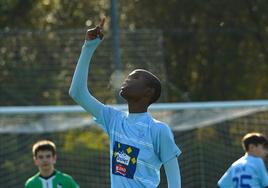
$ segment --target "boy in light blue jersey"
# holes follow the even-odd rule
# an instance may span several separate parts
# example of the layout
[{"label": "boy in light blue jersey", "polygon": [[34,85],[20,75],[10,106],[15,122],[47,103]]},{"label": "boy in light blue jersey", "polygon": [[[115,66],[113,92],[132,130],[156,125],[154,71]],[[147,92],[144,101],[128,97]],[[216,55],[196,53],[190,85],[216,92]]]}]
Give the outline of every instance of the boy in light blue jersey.
[{"label": "boy in light blue jersey", "polygon": [[268,176],[265,165],[263,160],[268,154],[267,148],[268,142],[264,135],[257,133],[248,133],[243,137],[242,142],[243,147],[245,151],[245,155],[233,163],[221,178],[218,182],[218,187],[221,188],[268,188]]},{"label": "boy in light blue jersey", "polygon": [[127,113],[117,110],[100,102],[91,95],[88,90],[87,85],[89,64],[94,51],[100,43],[103,37],[102,29],[105,21],[104,18],[99,26],[87,31],[85,44],[83,46],[82,50],[73,78],[70,90],[70,96],[88,112],[92,114],[96,120],[107,133],[110,139],[110,162],[111,188],[154,188],[158,186],[160,181],[160,169],[163,163],[166,174],[169,188],[181,188],[180,172],[177,158],[181,152],[176,145],[170,128],[165,124],[152,118],[152,117],[147,111],[148,107],[158,99],[161,93],[161,85],[159,79],[151,73],[145,70],[141,69],[134,70],[127,78],[121,87],[120,94],[128,103],[129,112]]}]

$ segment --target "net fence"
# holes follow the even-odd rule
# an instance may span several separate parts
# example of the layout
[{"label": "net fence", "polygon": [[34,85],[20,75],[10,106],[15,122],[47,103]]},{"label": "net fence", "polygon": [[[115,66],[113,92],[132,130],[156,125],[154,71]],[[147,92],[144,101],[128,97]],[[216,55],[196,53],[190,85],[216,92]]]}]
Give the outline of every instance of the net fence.
[{"label": "net fence", "polygon": [[[41,30],[10,30],[0,30],[0,66],[2,70],[0,77],[0,103],[4,106],[20,106],[43,105],[59,105],[74,104],[67,93],[69,89],[73,73],[80,54],[84,39],[86,29],[72,29],[47,31]],[[162,33],[160,30],[150,30],[143,29],[135,31],[121,31],[121,59],[122,63],[120,71],[121,75],[119,79],[119,83],[116,82],[115,75],[117,74],[115,70],[115,64],[112,59],[113,49],[111,35],[108,33],[103,41],[94,54],[90,68],[90,78],[89,82],[92,91],[103,102],[112,104],[116,103],[115,90],[116,85],[121,84],[123,79],[132,71],[137,68],[141,68],[149,70],[159,76],[163,83],[163,93],[162,98],[165,98],[166,86],[166,70],[164,63]]]},{"label": "net fence", "polygon": [[[31,148],[34,142],[41,139],[48,139],[52,140],[56,143],[57,147],[58,158],[56,168],[73,176],[81,187],[87,187],[106,188],[110,187],[109,161],[109,141],[107,136],[94,122],[91,116],[86,113],[80,108],[76,106],[60,107],[17,107],[4,107],[0,108],[0,138],[1,142],[0,159],[0,187],[22,187],[28,177],[32,176],[37,170],[32,161]],[[258,131],[268,135],[268,101],[254,101],[248,102],[239,101],[241,102],[205,103],[157,104],[152,106],[150,110],[154,117],[160,120],[167,122],[172,128],[177,145],[179,146],[183,153],[178,159],[180,164],[183,187],[192,188],[200,187],[203,188],[211,188],[216,187],[216,183],[221,176],[232,162],[240,157],[243,153],[240,141],[241,137],[245,134],[252,131]],[[159,187],[167,187],[167,183],[163,169],[161,169],[161,183]],[[127,110],[125,105],[114,106],[122,110]]]}]

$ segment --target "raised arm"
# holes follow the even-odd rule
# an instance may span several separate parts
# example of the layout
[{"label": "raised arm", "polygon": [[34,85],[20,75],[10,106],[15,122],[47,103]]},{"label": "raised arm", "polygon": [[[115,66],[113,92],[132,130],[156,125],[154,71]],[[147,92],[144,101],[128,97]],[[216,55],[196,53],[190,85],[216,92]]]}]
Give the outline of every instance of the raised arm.
[{"label": "raised arm", "polygon": [[92,114],[95,117],[99,117],[102,109],[105,105],[103,104],[91,95],[88,89],[87,84],[89,68],[90,61],[94,52],[100,43],[103,38],[103,32],[102,32],[105,19],[102,19],[101,23],[97,26],[94,28],[87,31],[84,44],[74,73],[71,85],[69,92],[70,96],[81,106],[88,112]]}]

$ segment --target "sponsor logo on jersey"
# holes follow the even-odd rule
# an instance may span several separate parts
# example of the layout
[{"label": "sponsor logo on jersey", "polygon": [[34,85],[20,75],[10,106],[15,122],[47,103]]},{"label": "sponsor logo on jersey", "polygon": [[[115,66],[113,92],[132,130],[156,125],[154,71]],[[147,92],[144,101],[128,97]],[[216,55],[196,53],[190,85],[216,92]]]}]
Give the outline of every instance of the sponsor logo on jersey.
[{"label": "sponsor logo on jersey", "polygon": [[138,155],[139,153],[139,149],[133,146],[125,144],[115,141],[113,149],[112,166],[112,172],[113,174],[122,176],[133,179],[136,169]]},{"label": "sponsor logo on jersey", "polygon": [[126,165],[128,165],[130,160],[130,156],[129,156],[125,153],[121,151],[121,152],[116,153],[116,162]]},{"label": "sponsor logo on jersey", "polygon": [[115,168],[116,172],[117,173],[118,173],[124,176],[127,174],[127,170],[125,166],[120,164],[118,164],[115,166],[116,170]]}]

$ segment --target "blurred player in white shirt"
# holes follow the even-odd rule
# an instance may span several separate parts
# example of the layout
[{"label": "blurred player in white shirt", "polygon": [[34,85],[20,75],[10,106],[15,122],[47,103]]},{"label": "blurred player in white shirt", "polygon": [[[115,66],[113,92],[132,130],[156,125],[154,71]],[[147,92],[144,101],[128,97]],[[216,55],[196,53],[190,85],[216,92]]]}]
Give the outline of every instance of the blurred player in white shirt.
[{"label": "blurred player in white shirt", "polygon": [[233,163],[221,178],[218,182],[218,187],[221,188],[268,188],[268,176],[266,168],[263,159],[267,156],[268,152],[267,147],[268,143],[267,138],[263,135],[259,133],[248,133],[243,137],[242,142],[243,149],[245,150],[245,155]]}]

